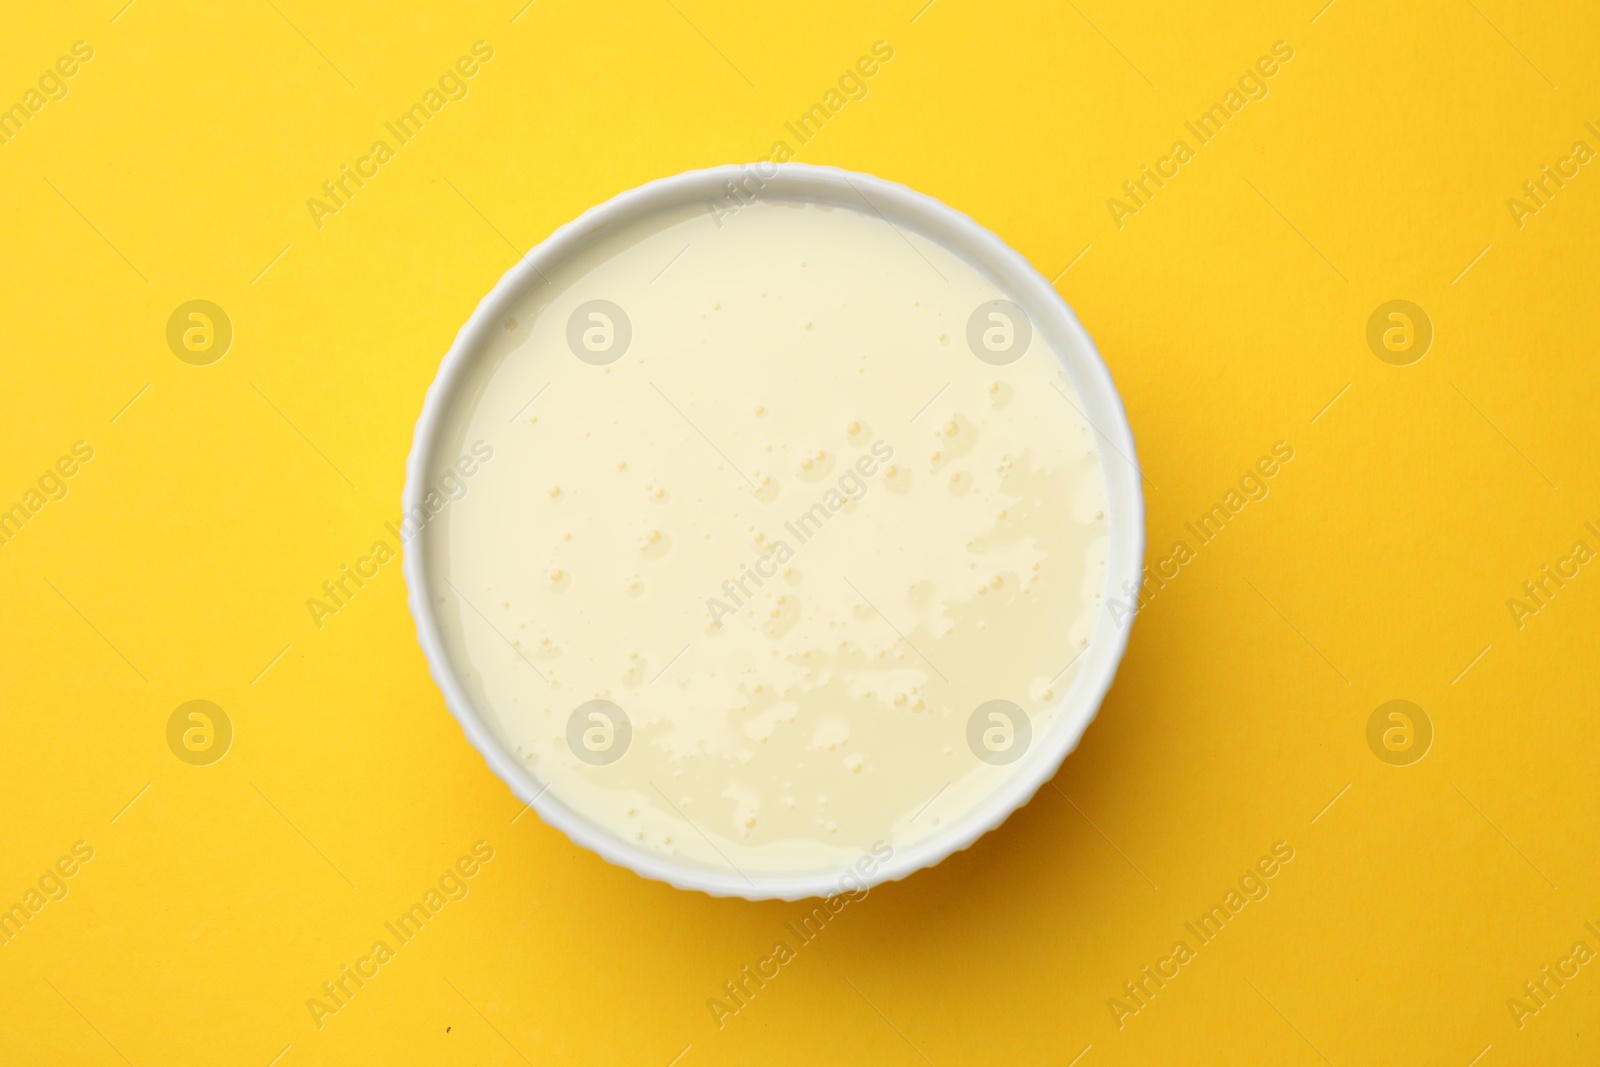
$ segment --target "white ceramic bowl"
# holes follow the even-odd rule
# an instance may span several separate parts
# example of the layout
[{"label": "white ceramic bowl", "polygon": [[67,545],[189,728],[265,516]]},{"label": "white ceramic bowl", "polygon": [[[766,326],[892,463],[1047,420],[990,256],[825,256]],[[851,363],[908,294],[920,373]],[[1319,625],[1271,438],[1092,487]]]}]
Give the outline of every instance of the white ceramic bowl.
[{"label": "white ceramic bowl", "polygon": [[[1131,432],[1120,397],[1088,334],[1051,286],[1024,258],[967,216],[907,187],[865,174],[803,164],[759,163],[685,172],[626,191],[556,230],[509,270],[462,327],[425,399],[408,462],[403,504],[407,512],[423,502],[442,425],[467,372],[495,330],[533,284],[601,232],[665,209],[726,198],[730,181],[767,199],[819,201],[862,211],[864,201],[898,227],[916,231],[971,261],[1030,316],[1035,329],[1061,357],[1088,419],[1099,436],[1101,467],[1107,491],[1109,543],[1103,603],[1122,598],[1142,580],[1144,505]],[[637,874],[717,896],[792,900],[840,893],[853,869],[788,875],[722,873],[629,845],[556,799],[512,752],[493,724],[472,705],[449,657],[433,610],[438,601],[425,566],[425,540],[436,527],[425,526],[405,551],[403,566],[419,639],[434,678],[470,742],[515,794],[574,842]],[[1131,619],[1118,623],[1103,609],[1076,678],[1040,739],[987,801],[930,838],[898,850],[866,878],[854,872],[852,885],[894,881],[968,846],[1006,819],[1054,775],[1096,714],[1124,652]]]}]

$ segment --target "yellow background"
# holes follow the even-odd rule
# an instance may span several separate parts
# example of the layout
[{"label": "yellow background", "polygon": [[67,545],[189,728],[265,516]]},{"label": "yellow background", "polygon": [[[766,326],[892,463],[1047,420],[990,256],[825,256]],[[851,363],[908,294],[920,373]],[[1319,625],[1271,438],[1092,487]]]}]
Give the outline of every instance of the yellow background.
[{"label": "yellow background", "polygon": [[[100,0],[13,9],[0,40],[0,104],[18,100],[75,40],[96,54],[0,153],[0,506],[10,507],[79,439],[96,455],[0,554],[3,611],[0,904],[17,900],[79,839],[96,855],[0,954],[0,1062],[109,1064],[576,1063],[1266,1063],[1571,1064],[1596,1062],[1600,963],[1591,963],[1520,1029],[1505,1003],[1600,924],[1595,692],[1600,576],[1592,563],[1519,629],[1505,603],[1600,521],[1595,323],[1600,177],[1592,163],[1520,230],[1504,202],[1600,124],[1600,21],[1591,5],[1500,0],[1173,5],[835,2],[788,6],[717,2],[378,4]],[[1152,561],[1279,439],[1296,458],[1141,614],[1114,691],[1053,785],[971,850],[852,905],[722,1029],[705,1006],[803,910],[682,893],[605,864],[527,814],[466,743],[427,675],[395,564],[318,631],[304,601],[386,532],[423,395],[458,327],[520,252],[587,207],[658,175],[760,156],[880,38],[896,55],[799,157],[898,179],[976,217],[1056,281],[1099,344],[1125,398],[1146,472]],[[305,1004],[477,840],[497,850],[470,888],[319,1031]],[[479,39],[495,58],[345,209],[316,228],[305,203]],[[1105,205],[1279,39],[1296,50],[1269,87],[1120,230]],[[1106,1004],[1280,839],[1296,859],[1120,1030]],[[232,350],[210,367],[180,363],[164,340],[172,309],[196,297],[219,303],[235,324]],[[1390,367],[1366,346],[1368,315],[1395,297],[1423,306],[1437,334],[1420,363]],[[225,708],[237,735],[220,763],[189,767],[165,743],[168,715],[190,698]],[[1436,737],[1420,763],[1390,767],[1367,747],[1368,715],[1396,697],[1424,708]]]}]

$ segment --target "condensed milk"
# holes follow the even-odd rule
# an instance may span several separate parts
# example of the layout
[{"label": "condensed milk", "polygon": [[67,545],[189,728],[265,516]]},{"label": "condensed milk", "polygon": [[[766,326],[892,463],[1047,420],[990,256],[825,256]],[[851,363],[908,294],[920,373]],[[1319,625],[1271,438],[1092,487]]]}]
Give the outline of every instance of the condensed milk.
[{"label": "condensed milk", "polygon": [[907,851],[969,818],[1026,765],[1073,686],[1101,620],[1108,584],[1108,490],[1097,434],[1058,352],[986,271],[940,242],[886,218],[863,196],[859,205],[753,198],[731,214],[691,202],[601,229],[500,309],[442,408],[426,466],[436,472],[483,441],[494,451],[459,499],[440,501],[417,548],[445,661],[464,698],[537,789],[540,811],[559,811],[609,841],[608,852],[743,878],[844,872],[860,857]]}]

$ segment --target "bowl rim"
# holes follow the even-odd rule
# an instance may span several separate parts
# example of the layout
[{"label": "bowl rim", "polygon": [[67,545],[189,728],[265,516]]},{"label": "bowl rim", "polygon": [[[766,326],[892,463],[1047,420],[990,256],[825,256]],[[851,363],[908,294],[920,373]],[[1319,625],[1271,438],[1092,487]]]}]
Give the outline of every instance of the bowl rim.
[{"label": "bowl rim", "polygon": [[[1026,311],[1037,333],[1068,344],[1051,345],[1085,405],[1085,417],[1100,440],[1099,459],[1107,490],[1108,552],[1103,608],[1118,594],[1131,598],[1141,583],[1145,542],[1142,476],[1123,402],[1093,340],[1055,288],[1019,253],[964,213],[907,186],[866,173],[804,163],[761,161],[691,170],[656,179],[614,196],[554,230],[509,268],[460,328],[423,400],[406,466],[402,514],[423,503],[434,453],[457,393],[500,321],[546,273],[612,227],[699,201],[711,204],[757,182],[756,197],[784,200],[811,199],[861,210],[860,203],[967,258]],[[426,526],[401,548],[408,603],[431,675],[470,744],[519,800],[575,843],[640,876],[720,897],[792,901],[866,889],[907,876],[968,847],[1005,821],[1057,773],[1097,714],[1126,649],[1132,620],[1114,620],[1111,610],[1099,610],[1085,665],[1058,705],[1049,728],[1018,768],[979,806],[948,827],[892,854],[867,875],[852,868],[796,874],[724,872],[632,847],[554,798],[500,740],[458,679],[439,630],[425,556]]]}]

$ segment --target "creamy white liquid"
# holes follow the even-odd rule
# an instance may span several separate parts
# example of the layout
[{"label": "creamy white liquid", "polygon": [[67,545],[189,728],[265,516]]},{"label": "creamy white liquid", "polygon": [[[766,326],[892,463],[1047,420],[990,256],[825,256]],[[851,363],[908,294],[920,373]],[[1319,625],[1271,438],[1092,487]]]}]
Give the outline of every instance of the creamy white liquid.
[{"label": "creamy white liquid", "polygon": [[[900,850],[959,821],[1028,761],[989,764],[969,744],[969,718],[987,700],[1009,700],[1025,711],[1035,748],[1076,677],[1103,592],[1107,549],[1106,494],[1094,436],[1061,364],[1037,331],[1021,359],[1000,367],[978,359],[968,343],[968,319],[982,302],[1004,297],[972,264],[912,230],[848,209],[757,202],[717,221],[701,206],[618,230],[551,273],[506,320],[460,392],[432,462],[441,473],[480,440],[493,449],[422,539],[446,645],[470,696],[553,799],[630,846],[719,869],[796,874],[838,870],[880,841]],[[632,332],[624,355],[605,366],[576,357],[568,342],[569,317],[592,299],[622,307]],[[603,764],[627,730],[587,717],[578,736],[590,762],[575,755],[567,728],[575,708],[597,698],[622,708],[632,732],[623,755]],[[1021,742],[1002,719],[983,719],[991,749]],[[590,344],[605,348],[607,319],[582,319]]]}]

